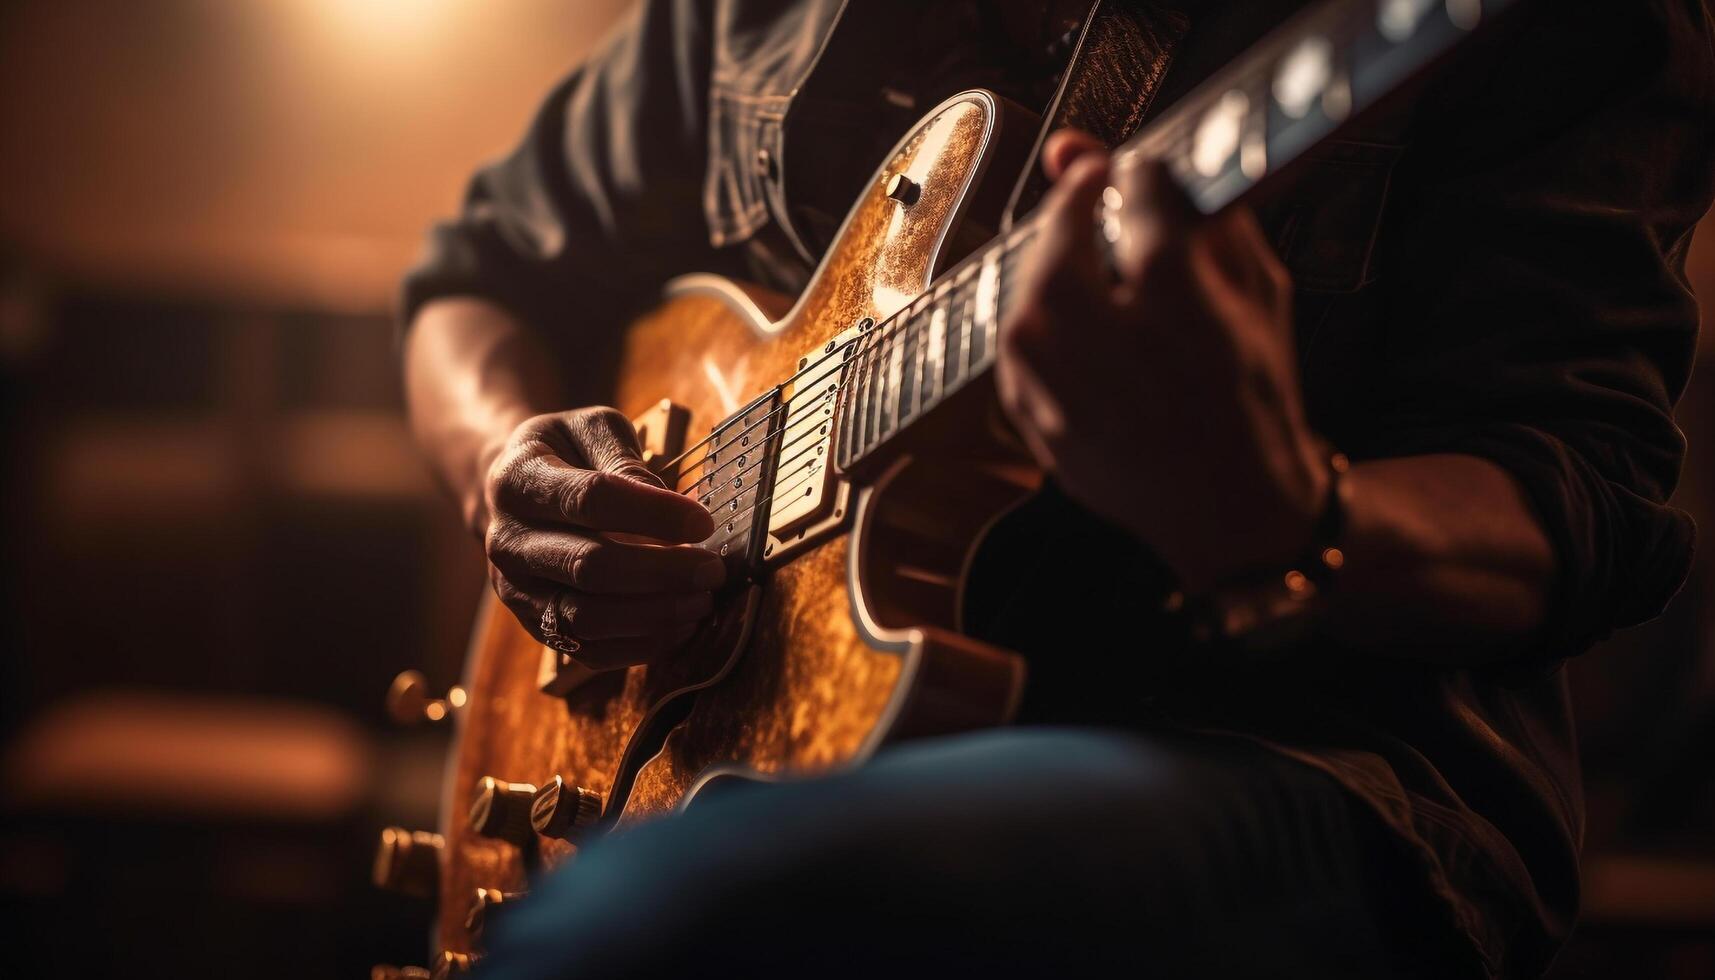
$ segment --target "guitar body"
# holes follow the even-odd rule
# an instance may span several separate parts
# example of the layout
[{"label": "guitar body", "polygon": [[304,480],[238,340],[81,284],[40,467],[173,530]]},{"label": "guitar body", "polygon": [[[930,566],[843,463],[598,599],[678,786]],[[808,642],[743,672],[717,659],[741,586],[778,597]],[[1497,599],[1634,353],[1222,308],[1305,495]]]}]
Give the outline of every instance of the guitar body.
[{"label": "guitar body", "polygon": [[[669,663],[585,676],[544,693],[554,657],[490,597],[484,603],[467,663],[467,691],[444,787],[438,949],[478,953],[465,918],[478,888],[522,891],[529,873],[573,858],[574,843],[535,835],[519,844],[477,834],[466,819],[482,777],[540,785],[555,777],[601,795],[601,818],[580,839],[675,810],[727,778],[772,779],[811,775],[853,765],[894,740],[1006,723],[1016,708],[1025,674],[1020,659],[960,634],[961,595],[973,551],[987,527],[1037,488],[1041,475],[1005,434],[989,389],[978,379],[878,457],[829,479],[821,518],[788,540],[769,537],[767,552],[741,583],[728,583],[711,624]],[[876,323],[911,302],[962,249],[990,238],[1012,179],[1027,156],[1036,127],[988,94],[971,91],[942,104],[900,142],[865,190],[804,293],[796,301],[705,275],[676,281],[661,305],[628,327],[615,406],[639,421],[668,401],[687,413],[691,444],[868,321]]]}]

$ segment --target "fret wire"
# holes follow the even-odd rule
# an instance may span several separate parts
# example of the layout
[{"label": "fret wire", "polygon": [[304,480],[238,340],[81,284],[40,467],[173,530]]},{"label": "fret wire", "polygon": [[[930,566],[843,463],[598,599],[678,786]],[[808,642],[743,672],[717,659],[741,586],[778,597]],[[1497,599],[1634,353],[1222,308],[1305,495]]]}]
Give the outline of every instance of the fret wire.
[{"label": "fret wire", "polygon": [[839,400],[839,420],[840,432],[839,449],[842,467],[850,462],[854,440],[855,418],[854,406],[855,392],[850,387],[851,379],[855,378],[857,367],[856,358],[848,354],[844,358],[847,370],[846,395]]},{"label": "fret wire", "polygon": [[895,361],[898,351],[898,342],[904,331],[904,323],[900,329],[892,332],[891,336],[884,342],[885,347],[879,364],[883,397],[880,403],[877,420],[877,439],[878,443],[892,431],[892,421],[897,398],[897,379],[895,367]]},{"label": "fret wire", "polygon": [[876,345],[876,354],[871,358],[870,371],[872,389],[869,407],[871,411],[866,412],[866,433],[859,445],[865,449],[880,442],[881,421],[885,406],[885,379],[884,358],[889,340],[894,332],[879,339]]},{"label": "fret wire", "polygon": [[922,353],[922,397],[923,405],[920,414],[939,402],[944,394],[941,374],[944,357],[945,327],[951,305],[956,295],[956,284],[949,282],[943,286],[930,310],[929,320],[924,324],[920,346]]},{"label": "fret wire", "polygon": [[975,300],[971,292],[971,286],[968,282],[964,287],[965,293],[957,338],[958,350],[951,369],[950,388],[963,383],[970,350],[970,337],[973,323]]},{"label": "fret wire", "polygon": [[902,426],[917,415],[921,394],[920,382],[921,368],[921,342],[922,326],[917,321],[922,314],[920,310],[906,327],[903,356],[902,387],[900,398],[898,425]]},{"label": "fret wire", "polygon": [[889,396],[886,401],[887,409],[884,419],[884,434],[890,434],[899,428],[903,387],[903,366],[904,346],[910,335],[909,318],[890,346],[887,362]]},{"label": "fret wire", "polygon": [[857,400],[859,407],[857,414],[853,441],[854,453],[861,452],[866,443],[873,391],[871,372],[875,346],[879,341],[881,334],[874,334],[866,345],[867,350],[863,353],[855,366],[858,376],[858,385]]}]

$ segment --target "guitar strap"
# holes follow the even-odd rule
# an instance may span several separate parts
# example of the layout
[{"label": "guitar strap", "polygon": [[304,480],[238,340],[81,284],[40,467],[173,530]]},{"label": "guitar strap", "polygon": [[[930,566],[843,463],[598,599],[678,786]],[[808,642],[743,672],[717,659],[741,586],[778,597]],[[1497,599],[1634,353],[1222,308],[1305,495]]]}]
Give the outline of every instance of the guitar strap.
[{"label": "guitar strap", "polygon": [[1005,215],[1006,227],[1034,207],[1049,185],[1038,164],[1042,145],[1051,131],[1069,126],[1088,131],[1110,147],[1118,146],[1137,131],[1155,99],[1173,61],[1174,52],[1190,26],[1189,17],[1181,11],[1142,0],[1092,0],[1066,69],[1047,109],[1030,158],[1032,163],[1016,181]]}]

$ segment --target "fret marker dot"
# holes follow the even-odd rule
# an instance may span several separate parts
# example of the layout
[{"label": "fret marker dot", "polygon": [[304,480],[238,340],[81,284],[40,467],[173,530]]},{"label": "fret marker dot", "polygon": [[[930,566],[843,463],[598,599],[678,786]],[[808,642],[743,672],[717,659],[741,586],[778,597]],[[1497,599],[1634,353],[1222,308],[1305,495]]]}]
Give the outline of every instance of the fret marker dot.
[{"label": "fret marker dot", "polygon": [[1220,174],[1239,146],[1243,130],[1244,121],[1250,106],[1249,98],[1240,90],[1228,91],[1204,116],[1193,138],[1192,163],[1197,172],[1205,177],[1213,178]]},{"label": "fret marker dot", "polygon": [[1401,43],[1414,35],[1424,18],[1437,4],[1438,0],[1382,0],[1378,10],[1377,28],[1386,39],[1395,43]]},{"label": "fret marker dot", "polygon": [[1333,46],[1326,37],[1314,36],[1301,41],[1281,63],[1274,78],[1272,92],[1282,111],[1292,119],[1302,119],[1326,89],[1333,75]]}]

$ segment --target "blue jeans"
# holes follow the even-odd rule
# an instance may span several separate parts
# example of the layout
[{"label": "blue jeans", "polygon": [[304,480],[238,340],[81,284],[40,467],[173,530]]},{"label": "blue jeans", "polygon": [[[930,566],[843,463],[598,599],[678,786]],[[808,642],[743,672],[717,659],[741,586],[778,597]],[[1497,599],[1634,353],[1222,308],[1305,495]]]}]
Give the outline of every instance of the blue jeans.
[{"label": "blue jeans", "polygon": [[591,845],[564,870],[537,881],[532,896],[491,927],[492,951],[479,974],[492,980],[650,976],[773,975],[817,977],[933,972],[950,976],[1058,976],[1113,972],[1160,977],[1382,977],[1400,975],[1389,953],[1388,921],[1394,862],[1379,826],[1326,775],[1237,740],[1063,729],[1012,729],[915,743],[885,752],[865,767],[823,779],[728,790],[684,812]]}]

